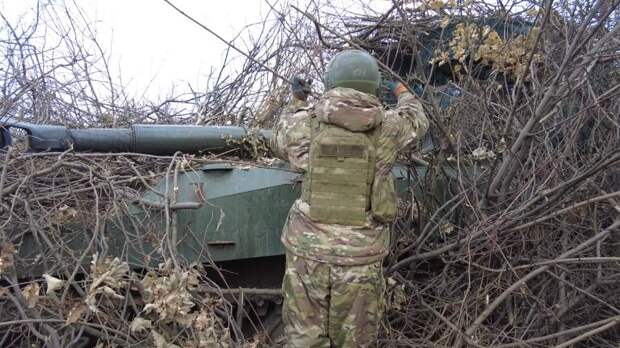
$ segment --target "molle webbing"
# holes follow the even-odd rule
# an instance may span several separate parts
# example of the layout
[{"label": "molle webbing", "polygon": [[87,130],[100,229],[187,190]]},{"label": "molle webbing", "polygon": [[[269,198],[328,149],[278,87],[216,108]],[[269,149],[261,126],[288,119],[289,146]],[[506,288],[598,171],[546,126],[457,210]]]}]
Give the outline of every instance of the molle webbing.
[{"label": "molle webbing", "polygon": [[313,133],[310,149],[310,161],[309,170],[306,174],[303,197],[310,205],[310,216],[313,220],[325,223],[333,223],[347,225],[364,225],[366,221],[366,213],[370,207],[370,188],[374,177],[375,155],[374,144],[366,133],[349,131],[329,124],[321,123],[318,131]]}]

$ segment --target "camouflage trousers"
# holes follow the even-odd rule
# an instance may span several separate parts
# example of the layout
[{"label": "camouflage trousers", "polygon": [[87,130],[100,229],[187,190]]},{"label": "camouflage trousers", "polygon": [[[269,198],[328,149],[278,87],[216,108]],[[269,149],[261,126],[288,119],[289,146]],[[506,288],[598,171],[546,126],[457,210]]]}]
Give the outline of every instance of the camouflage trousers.
[{"label": "camouflage trousers", "polygon": [[286,269],[283,282],[284,303],[283,312],[284,329],[287,339],[286,347],[375,347],[380,321],[384,311],[384,302],[385,282],[380,261],[366,265],[344,266],[314,261],[288,253],[286,257]]}]

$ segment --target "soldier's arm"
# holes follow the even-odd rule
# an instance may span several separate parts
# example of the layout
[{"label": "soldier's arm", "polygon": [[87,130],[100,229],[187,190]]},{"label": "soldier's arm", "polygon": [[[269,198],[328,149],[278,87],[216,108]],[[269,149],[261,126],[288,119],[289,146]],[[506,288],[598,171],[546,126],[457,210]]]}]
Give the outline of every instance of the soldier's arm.
[{"label": "soldier's arm", "polygon": [[310,117],[307,111],[307,102],[293,98],[290,104],[286,106],[280,117],[280,119],[275,128],[270,146],[274,154],[279,158],[290,162],[293,169],[302,170],[306,171],[308,163],[308,156],[310,144]]},{"label": "soldier's arm", "polygon": [[399,125],[398,138],[398,150],[402,150],[413,142],[423,137],[427,132],[429,125],[429,121],[425,113],[421,103],[416,96],[408,91],[403,91],[398,96],[398,104],[396,108],[391,111],[395,117],[398,125]]}]

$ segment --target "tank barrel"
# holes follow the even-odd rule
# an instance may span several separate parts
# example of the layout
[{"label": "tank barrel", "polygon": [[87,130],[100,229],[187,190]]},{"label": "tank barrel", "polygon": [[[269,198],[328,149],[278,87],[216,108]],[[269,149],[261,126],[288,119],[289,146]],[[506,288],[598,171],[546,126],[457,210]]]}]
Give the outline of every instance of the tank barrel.
[{"label": "tank barrel", "polygon": [[[131,129],[116,129],[94,128],[92,129],[67,129],[67,139],[73,146],[74,150],[81,152],[83,151],[102,152],[131,152],[133,148],[133,135]],[[44,150],[42,149],[33,149],[34,150]]]},{"label": "tank barrel", "polygon": [[[9,119],[0,123],[0,127],[5,133],[2,140],[2,147],[10,145],[11,141],[7,129],[12,127],[24,129],[28,134],[28,141],[30,149],[34,151],[64,151],[71,148],[80,152],[132,152],[157,155],[171,155],[178,151],[186,153],[220,153],[233,150],[238,146],[233,143],[249,133],[245,128],[229,126],[164,125],[153,125],[143,124],[133,125],[128,128],[106,128],[72,129],[61,126],[39,125],[21,122],[13,122]],[[259,134],[267,139],[271,137],[271,130],[260,130]]]}]

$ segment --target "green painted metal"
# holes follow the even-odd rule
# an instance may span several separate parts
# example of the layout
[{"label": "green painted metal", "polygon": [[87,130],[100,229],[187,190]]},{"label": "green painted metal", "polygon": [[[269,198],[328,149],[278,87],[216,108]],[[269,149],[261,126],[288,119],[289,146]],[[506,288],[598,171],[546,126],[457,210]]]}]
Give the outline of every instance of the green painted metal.
[{"label": "green painted metal", "polygon": [[[290,207],[300,194],[302,174],[283,167],[266,167],[239,165],[231,163],[219,163],[205,166],[201,170],[178,173],[177,180],[178,190],[170,206],[177,214],[176,233],[172,241],[176,241],[178,255],[188,262],[224,261],[283,255],[284,250],[280,240],[281,231]],[[108,232],[112,236],[110,246],[114,254],[128,253],[131,264],[137,265],[156,264],[162,261],[160,247],[162,238],[170,238],[173,234],[171,226],[166,229],[165,192],[172,198],[174,178],[172,176],[163,180],[130,207],[130,215],[110,222]],[[408,185],[407,170],[398,166],[394,171],[399,191],[404,193]],[[126,237],[121,234],[133,236],[134,243],[125,245]],[[143,255],[149,255],[149,259],[144,259]]]},{"label": "green painted metal", "polygon": [[[283,167],[266,167],[242,165],[229,162],[219,162],[203,166],[200,170],[179,172],[176,179],[178,189],[175,195],[173,175],[164,179],[134,202],[128,203],[128,214],[112,216],[106,221],[105,238],[108,248],[108,256],[118,256],[128,260],[134,267],[155,266],[163,261],[161,246],[168,244],[161,242],[166,238],[175,244],[178,257],[188,263],[197,263],[248,260],[285,254],[280,240],[281,232],[291,205],[300,195],[302,174]],[[425,196],[424,187],[435,187],[431,195],[436,196],[439,205],[450,197],[449,189],[450,182],[433,183],[440,176],[431,174],[426,167],[408,168],[396,165],[393,170],[397,192],[403,198],[412,193],[419,199]],[[25,234],[20,244],[19,253],[22,260],[27,261],[20,271],[25,274],[41,274],[47,269],[38,256],[52,251],[39,249],[33,235]],[[89,244],[92,233],[84,233],[82,225],[69,224],[64,227],[66,233],[53,238],[63,238],[68,248],[64,251],[79,256]],[[175,199],[169,203],[169,212],[176,212],[176,233],[173,237],[172,219],[174,214],[169,214],[166,219],[164,195]],[[422,202],[426,205],[434,202]]]},{"label": "green painted metal", "polygon": [[[20,122],[9,118],[0,121],[0,148],[10,145],[12,141],[8,129],[13,128],[22,129],[28,133],[28,140],[29,148],[34,151],[63,151],[71,149],[80,152],[86,151],[97,152],[130,152],[159,155],[171,155],[177,152],[192,153],[220,153],[235,150],[238,146],[235,142],[250,133],[243,127],[224,126],[169,125],[141,124],[132,125],[128,128],[104,128],[72,129],[64,126],[31,124],[26,122]],[[266,138],[271,136],[272,130],[258,130],[259,134]]]}]

